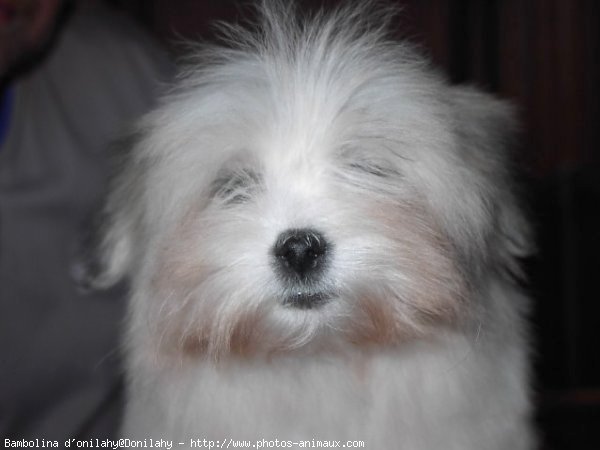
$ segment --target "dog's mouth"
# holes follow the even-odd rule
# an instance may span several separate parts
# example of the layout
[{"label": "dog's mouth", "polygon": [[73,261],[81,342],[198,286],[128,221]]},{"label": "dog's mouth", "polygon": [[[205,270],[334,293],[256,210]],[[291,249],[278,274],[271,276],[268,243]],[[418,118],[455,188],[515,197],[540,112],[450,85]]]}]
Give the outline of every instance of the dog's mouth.
[{"label": "dog's mouth", "polygon": [[305,310],[316,308],[321,306],[327,302],[331,298],[331,294],[326,292],[297,292],[285,298],[283,304],[287,307]]}]

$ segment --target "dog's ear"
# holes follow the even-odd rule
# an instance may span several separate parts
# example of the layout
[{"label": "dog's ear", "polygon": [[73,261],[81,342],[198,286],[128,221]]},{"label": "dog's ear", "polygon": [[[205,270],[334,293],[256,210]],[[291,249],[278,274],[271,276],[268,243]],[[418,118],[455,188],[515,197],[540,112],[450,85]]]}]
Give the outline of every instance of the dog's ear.
[{"label": "dog's ear", "polygon": [[[514,177],[515,167],[512,167],[511,153],[515,148],[518,132],[516,116],[511,105],[470,87],[452,87],[450,96],[454,118],[454,128],[461,163],[465,165],[469,176],[461,181],[473,184],[465,190],[479,197],[470,203],[479,205],[480,209],[477,222],[472,224],[472,233],[479,238],[473,241],[483,248],[468,251],[481,262],[495,264],[514,275],[520,275],[518,259],[529,256],[533,250],[531,231],[516,195],[517,187]],[[468,199],[457,199],[458,203],[469,204]]]},{"label": "dog's ear", "polygon": [[83,290],[93,290],[109,288],[129,275],[133,258],[133,242],[134,232],[139,223],[141,212],[140,192],[143,175],[143,164],[137,164],[134,160],[134,150],[140,139],[141,133],[136,132],[125,136],[114,143],[111,147],[111,174],[108,193],[102,205],[89,215],[82,227],[74,260],[71,269],[72,277]]}]

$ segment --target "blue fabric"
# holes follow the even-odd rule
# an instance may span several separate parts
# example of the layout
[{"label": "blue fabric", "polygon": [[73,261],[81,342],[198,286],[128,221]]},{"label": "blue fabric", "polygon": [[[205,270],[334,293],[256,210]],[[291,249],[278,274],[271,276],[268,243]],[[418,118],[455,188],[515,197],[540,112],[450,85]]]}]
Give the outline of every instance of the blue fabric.
[{"label": "blue fabric", "polygon": [[13,94],[12,90],[8,88],[1,94],[0,101],[0,149],[5,139],[8,134],[11,110],[12,108]]}]

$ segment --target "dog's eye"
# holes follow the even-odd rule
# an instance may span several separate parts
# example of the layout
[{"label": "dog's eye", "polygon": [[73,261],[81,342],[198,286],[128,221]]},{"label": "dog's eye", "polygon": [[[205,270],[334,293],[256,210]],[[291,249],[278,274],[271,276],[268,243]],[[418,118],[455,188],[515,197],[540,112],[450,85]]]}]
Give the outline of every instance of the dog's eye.
[{"label": "dog's eye", "polygon": [[387,178],[397,174],[397,171],[391,168],[387,167],[386,168],[383,164],[379,164],[360,161],[362,162],[353,162],[349,165],[352,170],[358,171],[363,173],[381,178]]},{"label": "dog's eye", "polygon": [[212,182],[211,196],[217,197],[227,204],[238,204],[247,202],[255,191],[260,182],[260,176],[254,171],[244,169],[242,170],[228,171],[221,174]]}]

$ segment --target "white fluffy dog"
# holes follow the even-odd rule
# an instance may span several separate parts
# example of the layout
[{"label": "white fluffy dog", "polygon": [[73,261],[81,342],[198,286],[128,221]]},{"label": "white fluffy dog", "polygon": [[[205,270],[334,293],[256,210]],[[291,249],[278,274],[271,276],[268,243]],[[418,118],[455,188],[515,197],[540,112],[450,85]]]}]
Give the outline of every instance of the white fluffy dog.
[{"label": "white fluffy dog", "polygon": [[529,251],[528,229],[515,201],[505,154],[515,128],[509,106],[471,88],[451,86],[409,47],[386,38],[384,11],[368,12],[369,4],[300,20],[289,6],[273,1],[259,8],[261,17],[255,31],[227,26],[227,46],[204,48],[196,52],[201,63],[185,72],[179,87],[140,126],[136,141],[116,178],[106,209],[109,218],[102,245],[105,268],[95,282],[105,286],[126,275],[132,286],[126,344],[128,396],[124,436],[173,440],[191,445],[190,439],[314,440],[363,440],[370,449],[518,450],[532,448],[525,314],[528,302],[515,283],[519,258]]}]

